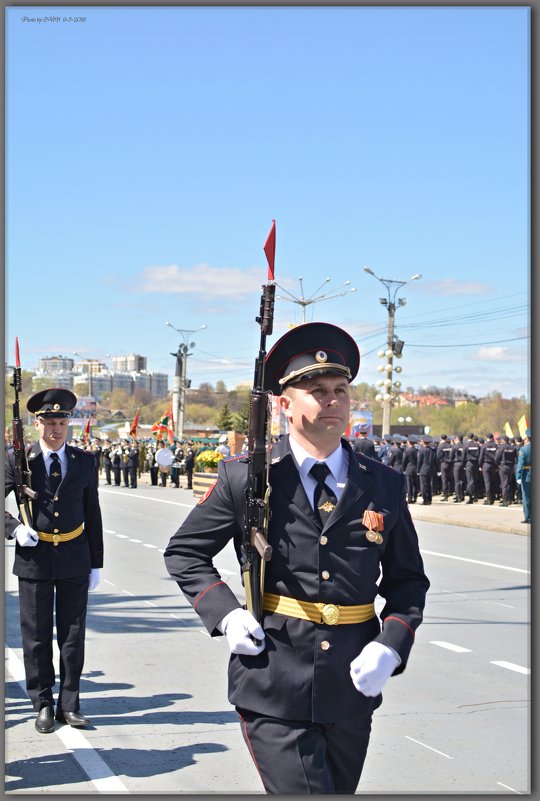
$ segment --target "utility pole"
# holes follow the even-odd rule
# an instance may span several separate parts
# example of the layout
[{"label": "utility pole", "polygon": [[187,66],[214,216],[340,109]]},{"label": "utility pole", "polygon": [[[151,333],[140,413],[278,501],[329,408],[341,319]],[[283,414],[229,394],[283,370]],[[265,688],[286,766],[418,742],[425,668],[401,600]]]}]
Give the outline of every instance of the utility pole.
[{"label": "utility pole", "polygon": [[196,332],[207,328],[206,324],[197,329],[192,330],[178,329],[169,322],[165,324],[172,328],[182,336],[182,341],[179,345],[176,353],[171,353],[176,359],[175,374],[173,382],[173,397],[172,402],[174,418],[174,431],[175,435],[178,439],[182,438],[184,425],[185,411],[185,401],[187,389],[189,386],[187,379],[187,358],[190,354],[188,349],[195,347],[196,342],[189,342],[189,337]]},{"label": "utility pole", "polygon": [[400,356],[404,343],[395,337],[395,317],[396,309],[406,304],[406,298],[398,298],[396,307],[396,297],[399,290],[406,284],[414,280],[420,280],[422,274],[416,274],[404,281],[382,278],[376,275],[367,265],[363,270],[376,278],[385,288],[387,292],[387,297],[379,298],[380,303],[386,307],[388,312],[387,343],[387,350],[378,354],[386,357],[386,364],[378,366],[378,370],[386,373],[386,378],[381,382],[386,390],[383,394],[377,395],[376,399],[381,401],[383,413],[382,428],[382,437],[390,433],[390,420],[392,403],[395,397],[391,391],[393,380],[393,371],[401,372],[401,367],[394,368],[393,359],[395,355]]}]

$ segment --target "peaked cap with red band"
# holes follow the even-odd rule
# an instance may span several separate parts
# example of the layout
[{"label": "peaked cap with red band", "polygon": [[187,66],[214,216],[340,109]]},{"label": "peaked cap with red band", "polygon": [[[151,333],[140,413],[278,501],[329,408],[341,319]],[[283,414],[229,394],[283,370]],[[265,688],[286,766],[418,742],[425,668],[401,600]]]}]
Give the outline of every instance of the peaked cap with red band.
[{"label": "peaked cap with red band", "polygon": [[265,364],[265,389],[269,390],[275,395],[279,395],[286,386],[317,375],[335,374],[345,376],[350,383],[354,379],[359,369],[360,355],[357,344],[347,332],[337,326],[327,323],[314,322],[298,325],[279,339],[268,353]]}]

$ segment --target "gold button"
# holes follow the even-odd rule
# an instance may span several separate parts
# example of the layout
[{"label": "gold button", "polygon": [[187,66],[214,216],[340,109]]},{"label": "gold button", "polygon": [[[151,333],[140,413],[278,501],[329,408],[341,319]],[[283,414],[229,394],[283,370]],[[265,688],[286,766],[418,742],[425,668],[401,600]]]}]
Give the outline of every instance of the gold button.
[{"label": "gold button", "polygon": [[321,535],[320,540],[320,544],[322,545],[326,545],[328,541],[328,537],[325,535]]},{"label": "gold button", "polygon": [[329,571],[325,570],[324,570],[321,575],[324,580],[328,580],[330,578],[330,574]]},{"label": "gold button", "polygon": [[59,533],[59,530],[58,529],[54,529],[54,532],[52,533]]},{"label": "gold button", "polygon": [[56,512],[54,512],[54,516],[57,517],[58,517],[60,513]]},{"label": "gold button", "polygon": [[329,649],[330,648],[330,644],[327,640],[323,640],[320,646],[323,651],[325,651]]}]

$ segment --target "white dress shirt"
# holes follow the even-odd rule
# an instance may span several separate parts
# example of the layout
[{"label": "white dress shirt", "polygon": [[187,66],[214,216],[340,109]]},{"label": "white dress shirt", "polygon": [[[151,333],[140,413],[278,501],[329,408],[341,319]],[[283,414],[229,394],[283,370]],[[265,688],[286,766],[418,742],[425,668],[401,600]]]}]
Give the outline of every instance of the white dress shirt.
[{"label": "white dress shirt", "polygon": [[46,472],[48,476],[50,472],[51,462],[52,461],[51,456],[52,453],[57,453],[60,463],[62,471],[62,480],[64,479],[67,471],[68,462],[67,459],[65,442],[58,451],[52,451],[42,444],[41,446]]},{"label": "white dress shirt", "polygon": [[325,460],[319,460],[310,455],[291,435],[289,440],[292,453],[299,472],[300,478],[311,506],[314,507],[314,493],[317,482],[309,472],[314,464],[324,461],[330,470],[325,482],[339,500],[347,479],[348,469],[348,455],[341,444]]}]

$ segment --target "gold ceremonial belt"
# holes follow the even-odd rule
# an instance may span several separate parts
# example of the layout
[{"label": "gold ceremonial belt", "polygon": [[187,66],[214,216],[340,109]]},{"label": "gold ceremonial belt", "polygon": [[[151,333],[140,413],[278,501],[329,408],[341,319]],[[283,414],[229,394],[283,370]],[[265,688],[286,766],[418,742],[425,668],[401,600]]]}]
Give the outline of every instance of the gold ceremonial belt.
[{"label": "gold ceremonial belt", "polygon": [[48,533],[39,531],[37,532],[40,540],[53,543],[56,547],[61,542],[69,541],[79,536],[84,531],[84,525],[82,524],[75,529],[66,533]]},{"label": "gold ceremonial belt", "polygon": [[309,602],[264,592],[263,599],[263,609],[269,611],[297,618],[309,620],[315,623],[324,623],[329,625],[350,624],[365,622],[375,617],[374,603],[358,605],[343,606],[320,602]]}]

